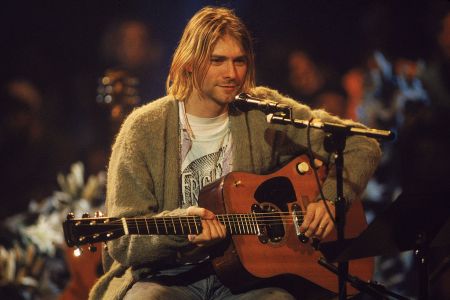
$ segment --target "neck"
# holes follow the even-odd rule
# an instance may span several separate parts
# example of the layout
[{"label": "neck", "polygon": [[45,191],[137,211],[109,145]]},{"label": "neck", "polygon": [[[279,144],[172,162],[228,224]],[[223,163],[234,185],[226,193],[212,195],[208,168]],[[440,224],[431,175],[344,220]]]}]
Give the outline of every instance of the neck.
[{"label": "neck", "polygon": [[189,97],[185,101],[185,112],[192,115],[199,117],[208,118],[213,118],[222,115],[228,111],[228,103],[220,103],[213,101],[208,100],[204,98],[201,94],[194,90]]}]

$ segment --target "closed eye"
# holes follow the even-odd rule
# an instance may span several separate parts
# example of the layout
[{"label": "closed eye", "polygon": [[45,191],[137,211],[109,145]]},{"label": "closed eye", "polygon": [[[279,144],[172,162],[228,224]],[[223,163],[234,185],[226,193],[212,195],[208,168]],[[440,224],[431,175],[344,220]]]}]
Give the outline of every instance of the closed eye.
[{"label": "closed eye", "polygon": [[[214,65],[219,65],[226,61],[228,58],[224,56],[212,56],[210,62]],[[245,56],[241,56],[233,59],[233,64],[237,65],[238,66],[243,66],[247,64],[247,59]]]},{"label": "closed eye", "polygon": [[211,63],[214,64],[218,64],[223,63],[226,59],[225,57],[221,56],[212,56],[211,59]]},{"label": "closed eye", "polygon": [[247,63],[247,59],[244,55],[243,57],[239,57],[234,60],[234,64],[240,66],[246,65]]}]

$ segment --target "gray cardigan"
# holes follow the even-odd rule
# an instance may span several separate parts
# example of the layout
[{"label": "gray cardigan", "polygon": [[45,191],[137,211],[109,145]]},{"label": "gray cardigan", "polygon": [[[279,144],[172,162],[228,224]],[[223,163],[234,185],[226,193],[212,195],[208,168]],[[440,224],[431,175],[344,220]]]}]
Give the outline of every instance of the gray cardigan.
[{"label": "gray cardigan", "polygon": [[[114,144],[108,170],[106,207],[108,216],[114,217],[147,216],[159,214],[185,214],[184,210],[180,208],[180,145],[178,111],[177,101],[169,95],[143,106],[133,111],[123,124]],[[230,108],[230,127],[233,138],[233,171],[242,171],[256,173],[266,172],[306,150],[306,129],[298,129],[291,126],[276,125],[267,123],[265,115],[259,111],[250,111],[246,113]],[[185,236],[145,236],[127,235],[108,243],[108,250],[103,252],[112,263],[107,271],[97,282],[90,292],[90,299],[121,299],[129,288],[144,274],[150,272],[155,266],[173,263],[177,258],[177,253],[189,244]],[[344,174],[344,192],[347,200],[351,201],[360,195],[375,170],[381,155],[379,145],[375,140],[358,136],[348,138],[344,154],[345,165]],[[268,88],[258,87],[251,92],[255,96],[281,102],[293,107],[294,117],[305,120],[316,118],[326,121],[351,124],[361,126],[349,120],[344,121],[332,116],[321,110],[313,110]],[[316,156],[332,164],[328,154],[324,149],[323,143],[324,135],[322,131],[311,129],[312,150]],[[323,187],[326,199],[334,199],[336,184],[334,170],[332,166]]]}]

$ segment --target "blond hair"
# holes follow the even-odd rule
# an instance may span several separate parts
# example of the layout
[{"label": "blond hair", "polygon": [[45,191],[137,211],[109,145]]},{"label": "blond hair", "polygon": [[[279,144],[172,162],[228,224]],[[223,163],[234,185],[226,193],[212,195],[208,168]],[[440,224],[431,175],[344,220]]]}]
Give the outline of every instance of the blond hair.
[{"label": "blond hair", "polygon": [[190,95],[194,88],[199,90],[209,67],[209,61],[215,45],[220,38],[227,34],[236,39],[241,45],[245,53],[247,61],[247,72],[241,90],[246,92],[255,86],[254,55],[251,37],[247,29],[240,19],[235,15],[233,11],[227,8],[217,7],[205,7],[196,13],[187,24],[177,48],[174,53],[172,62],[166,84],[166,88],[167,94],[172,95],[177,99],[182,100],[186,99]]}]

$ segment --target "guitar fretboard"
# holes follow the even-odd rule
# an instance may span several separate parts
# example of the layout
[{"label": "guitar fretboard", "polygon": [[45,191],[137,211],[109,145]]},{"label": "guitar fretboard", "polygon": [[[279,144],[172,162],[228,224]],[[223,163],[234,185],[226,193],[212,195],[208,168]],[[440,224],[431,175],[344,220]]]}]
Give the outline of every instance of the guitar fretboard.
[{"label": "guitar fretboard", "polygon": [[[170,216],[168,217],[134,218],[123,218],[122,222],[125,234],[152,235],[177,235],[200,234],[202,230],[201,218],[197,216],[182,216],[176,217]],[[216,215],[218,221],[224,225],[229,233],[235,235],[252,235],[259,234],[262,227],[268,227],[286,223],[292,223],[294,216],[286,213],[281,212],[279,213],[264,213],[242,214],[230,214]],[[295,214],[296,221],[300,224],[303,222],[303,216],[300,212]],[[285,221],[287,217],[288,222]]]}]

